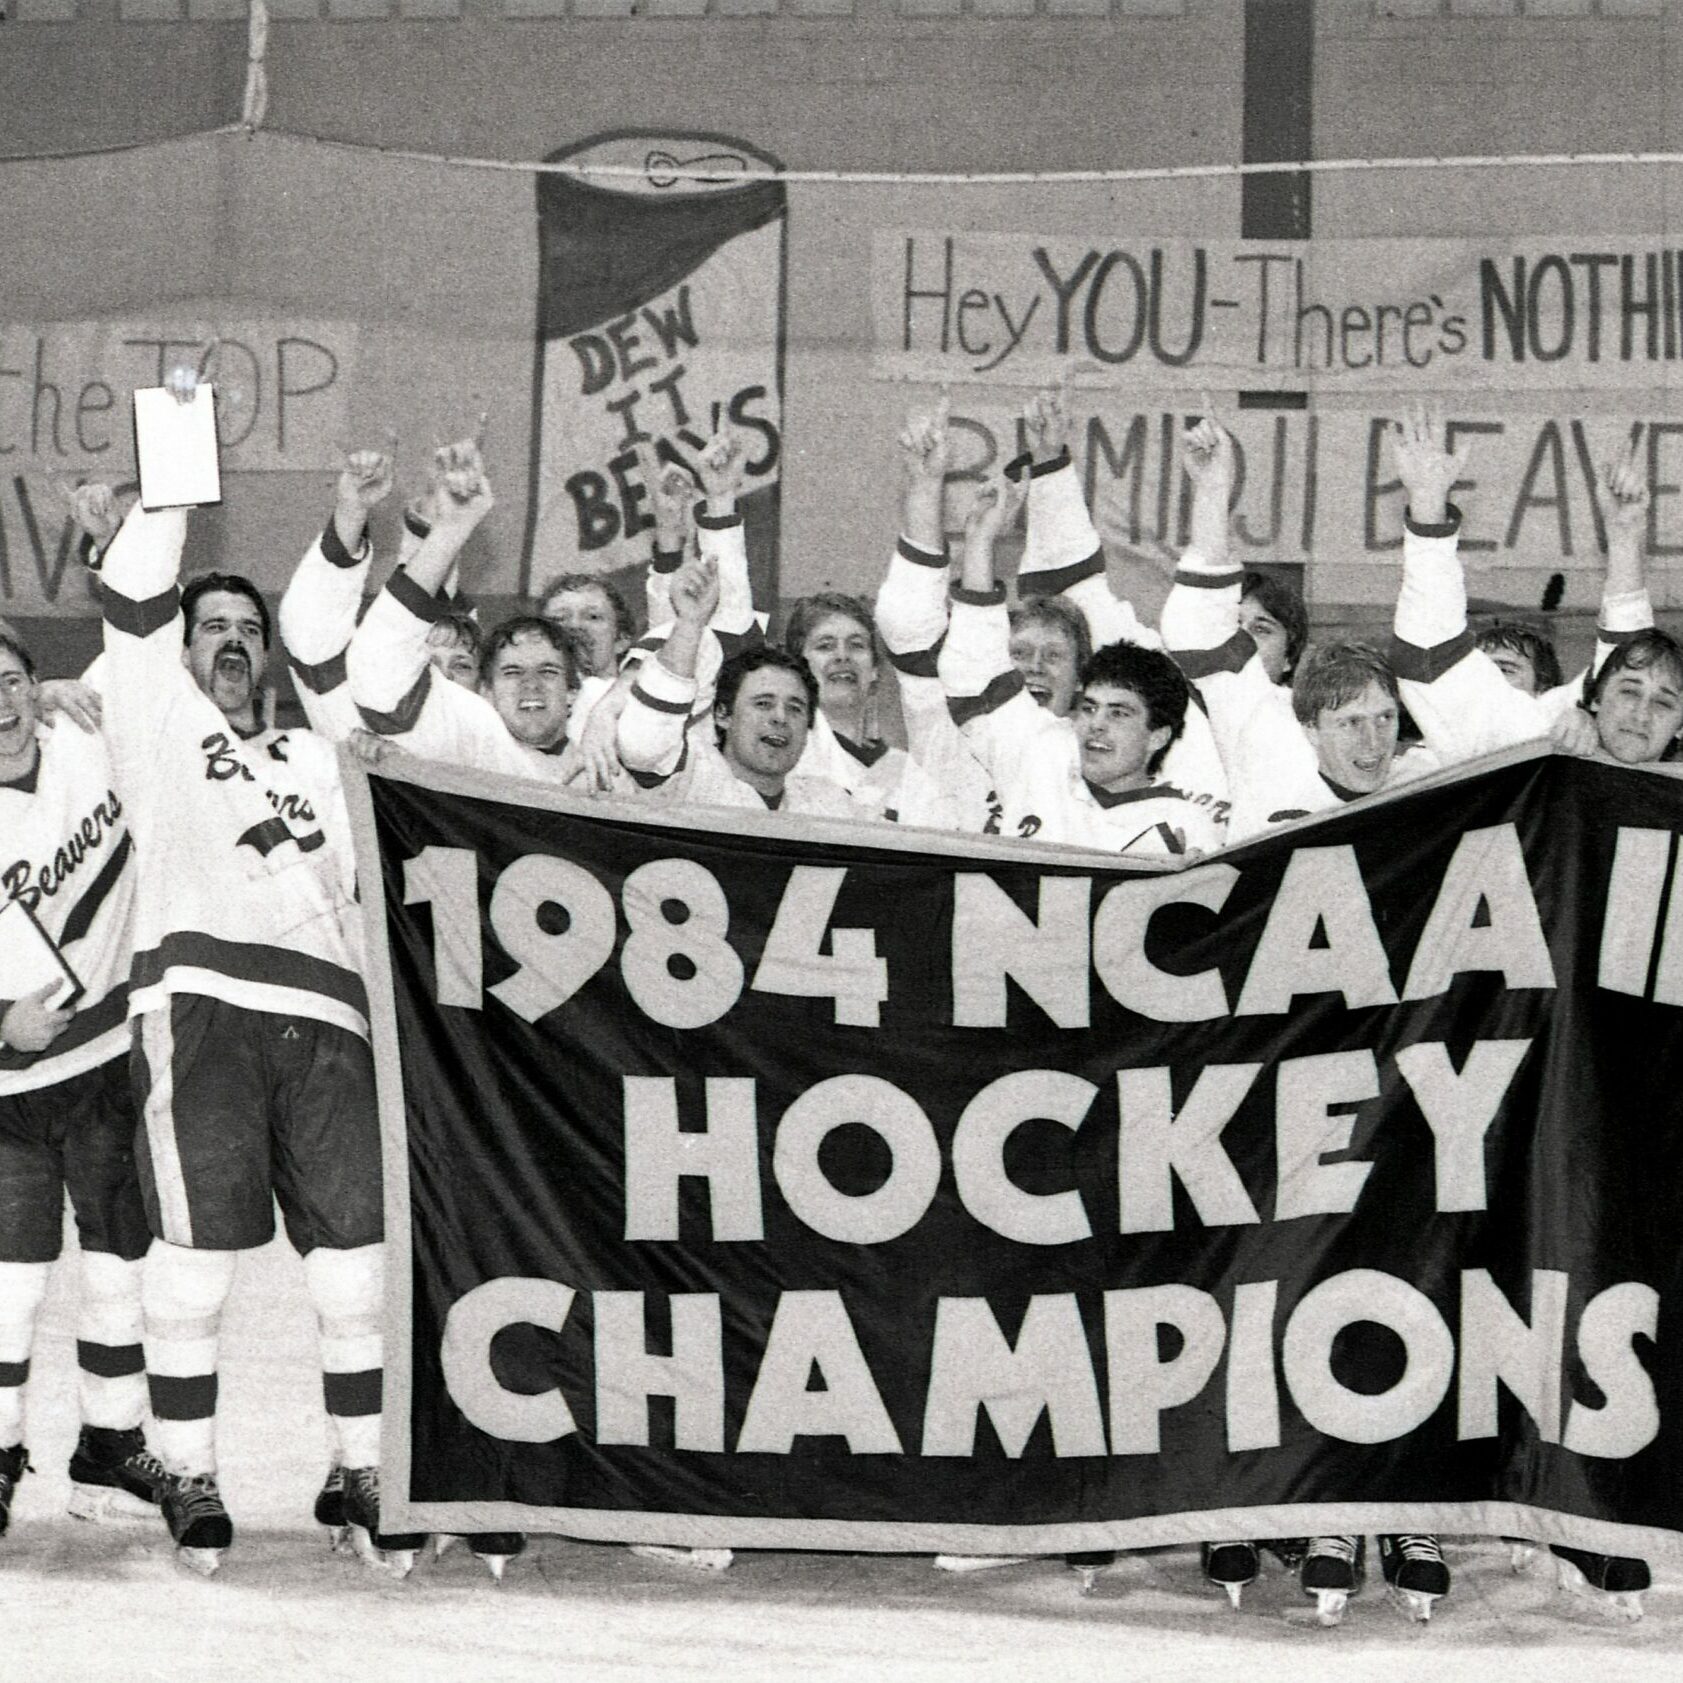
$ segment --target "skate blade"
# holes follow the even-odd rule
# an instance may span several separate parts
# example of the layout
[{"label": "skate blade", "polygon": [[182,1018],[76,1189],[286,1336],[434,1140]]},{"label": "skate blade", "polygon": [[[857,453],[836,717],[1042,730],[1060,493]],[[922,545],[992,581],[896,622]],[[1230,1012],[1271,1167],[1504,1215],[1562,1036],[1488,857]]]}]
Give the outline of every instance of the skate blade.
[{"label": "skate blade", "polygon": [[337,1554],[345,1548],[349,1541],[349,1525],[333,1525],[324,1528],[326,1532],[331,1553]]},{"label": "skate blade", "polygon": [[118,1487],[73,1484],[67,1508],[70,1518],[96,1522],[157,1518],[159,1507]]},{"label": "skate blade", "polygon": [[1099,1576],[1103,1568],[1090,1565],[1078,1565],[1071,1568],[1078,1578],[1078,1593],[1085,1597],[1094,1593]]},{"label": "skate blade", "polygon": [[1529,1570],[1537,1554],[1537,1546],[1533,1543],[1516,1541],[1510,1544],[1510,1568],[1516,1574],[1523,1574]]},{"label": "skate blade", "polygon": [[1608,1591],[1591,1584],[1574,1562],[1556,1556],[1558,1581],[1563,1589],[1611,1618],[1623,1622],[1635,1623],[1643,1618],[1642,1591]]},{"label": "skate blade", "polygon": [[1430,1623],[1433,1605],[1439,1596],[1420,1591],[1399,1589],[1393,1586],[1388,1589],[1388,1597],[1394,1607],[1412,1622]]},{"label": "skate blade", "polygon": [[682,1566],[698,1571],[721,1572],[729,1568],[734,1557],[731,1549],[712,1549],[652,1544],[628,1544],[628,1551],[636,1557]]},{"label": "skate blade", "polygon": [[435,1561],[442,1558],[461,1539],[454,1534],[438,1533],[433,1540],[433,1556]]},{"label": "skate blade", "polygon": [[1244,1585],[1236,1582],[1228,1582],[1223,1585],[1233,1610],[1237,1611],[1241,1610],[1242,1596]]},{"label": "skate blade", "polygon": [[207,1578],[213,1576],[219,1568],[226,1550],[215,1548],[177,1547],[176,1558],[182,1565],[198,1575]]},{"label": "skate blade", "polygon": [[1030,1557],[1016,1556],[941,1554],[933,1558],[935,1569],[955,1573],[968,1573],[998,1569],[1024,1563]]},{"label": "skate blade", "polygon": [[479,1554],[475,1557],[484,1564],[494,1581],[500,1584],[503,1580],[507,1565],[512,1556],[493,1554]]},{"label": "skate blade", "polygon": [[355,1556],[370,1569],[401,1581],[409,1576],[415,1565],[417,1551],[411,1549],[383,1550],[375,1546],[369,1533],[362,1526],[349,1527],[351,1545]]},{"label": "skate blade", "polygon": [[1350,1596],[1350,1591],[1321,1589],[1313,1591],[1316,1603],[1314,1615],[1316,1621],[1321,1627],[1332,1628],[1341,1624]]}]

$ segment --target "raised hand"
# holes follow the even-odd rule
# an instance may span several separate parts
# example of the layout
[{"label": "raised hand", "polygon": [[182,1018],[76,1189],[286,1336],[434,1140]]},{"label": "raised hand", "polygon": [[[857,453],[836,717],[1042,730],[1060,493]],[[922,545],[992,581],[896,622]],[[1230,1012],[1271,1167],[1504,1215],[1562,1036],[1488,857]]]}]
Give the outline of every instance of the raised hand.
[{"label": "raised hand", "polygon": [[1597,490],[1603,516],[1610,533],[1615,530],[1639,533],[1645,521],[1650,501],[1650,491],[1645,477],[1638,463],[1638,445],[1633,442],[1625,454],[1603,464],[1598,477]]},{"label": "raised hand", "polygon": [[934,409],[925,414],[910,414],[897,440],[904,469],[909,483],[932,482],[938,486],[943,483],[950,464],[947,433],[950,413],[950,394],[943,392]]},{"label": "raised hand", "polygon": [[695,507],[702,496],[694,478],[681,464],[662,461],[653,446],[645,442],[636,445],[636,456],[649,499],[651,513],[656,525],[656,546],[668,552],[687,551],[694,522]]},{"label": "raised hand", "polygon": [[984,482],[978,487],[966,517],[965,528],[967,542],[992,544],[1001,532],[1009,527],[1021,510],[1027,491],[1026,483],[998,476]]},{"label": "raised hand", "polygon": [[729,421],[723,423],[703,448],[697,459],[698,472],[707,500],[709,513],[718,516],[734,512],[745,482],[746,448],[742,435]]},{"label": "raised hand", "polygon": [[1219,416],[1208,392],[1201,394],[1201,411],[1199,420],[1183,434],[1182,440],[1185,470],[1195,487],[1201,487],[1213,481],[1224,481],[1230,487],[1234,471],[1234,451],[1232,435]]},{"label": "raised hand", "polygon": [[1037,393],[1030,399],[1023,412],[1023,428],[1028,449],[1034,462],[1039,463],[1053,460],[1066,448],[1068,429],[1068,392],[1067,383],[1057,388],[1048,388]]},{"label": "raised hand", "polygon": [[1419,524],[1442,524],[1446,518],[1451,487],[1464,476],[1471,452],[1470,439],[1452,453],[1446,447],[1446,426],[1442,405],[1436,405],[1429,411],[1417,401],[1404,419],[1394,422],[1392,434],[1393,453],[1398,473],[1407,493],[1409,516]]},{"label": "raised hand", "polygon": [[674,617],[680,623],[703,626],[710,620],[719,603],[719,587],[716,564],[711,558],[698,556],[686,560],[671,577],[669,592]]},{"label": "raised hand", "polygon": [[105,482],[93,480],[72,487],[61,480],[54,480],[55,484],[68,504],[73,518],[79,527],[91,537],[96,548],[102,551],[114,539],[121,524],[113,488]]},{"label": "raised hand", "polygon": [[395,480],[396,435],[391,434],[385,450],[344,450],[344,465],[336,483],[334,521],[336,533],[346,549],[353,552],[360,546],[370,512],[391,493]]}]

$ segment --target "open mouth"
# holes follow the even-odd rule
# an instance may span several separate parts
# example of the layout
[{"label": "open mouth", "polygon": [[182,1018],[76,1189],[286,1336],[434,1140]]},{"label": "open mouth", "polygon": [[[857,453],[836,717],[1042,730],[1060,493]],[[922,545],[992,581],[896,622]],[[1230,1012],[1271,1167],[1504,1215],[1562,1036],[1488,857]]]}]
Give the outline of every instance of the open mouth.
[{"label": "open mouth", "polygon": [[785,734],[769,733],[763,733],[760,738],[761,742],[767,747],[780,752],[785,750],[790,746],[791,737]]},{"label": "open mouth", "polygon": [[1037,704],[1043,706],[1047,705],[1051,697],[1052,691],[1050,685],[1038,680],[1025,680],[1025,690]]},{"label": "open mouth", "polygon": [[242,648],[228,648],[218,651],[215,662],[215,670],[218,675],[231,680],[237,678],[249,678],[251,671],[251,665],[249,657]]}]

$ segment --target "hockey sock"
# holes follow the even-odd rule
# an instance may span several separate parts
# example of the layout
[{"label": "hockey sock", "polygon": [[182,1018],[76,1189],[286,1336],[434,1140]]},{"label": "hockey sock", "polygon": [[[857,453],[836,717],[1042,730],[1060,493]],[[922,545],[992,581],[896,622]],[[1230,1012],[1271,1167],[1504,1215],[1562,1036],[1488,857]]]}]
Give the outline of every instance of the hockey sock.
[{"label": "hockey sock", "polygon": [[234,1277],[237,1252],[192,1250],[155,1239],[144,1262],[142,1278],[146,1364],[157,1454],[173,1474],[186,1476],[215,1472],[216,1365],[220,1314]]},{"label": "hockey sock", "polygon": [[30,1358],[36,1321],[46,1290],[52,1264],[0,1262],[0,1449],[13,1447],[23,1441],[24,1387],[30,1372]]},{"label": "hockey sock", "polygon": [[127,1261],[109,1253],[82,1251],[76,1328],[81,1411],[84,1424],[121,1430],[137,1427],[144,1417],[147,1400],[144,1352],[142,1346],[141,1261]]},{"label": "hockey sock", "polygon": [[381,1312],[383,1284],[383,1245],[375,1244],[347,1250],[316,1248],[305,1259],[306,1282],[319,1322],[324,1399],[338,1463],[350,1468],[378,1465],[382,1374]]}]

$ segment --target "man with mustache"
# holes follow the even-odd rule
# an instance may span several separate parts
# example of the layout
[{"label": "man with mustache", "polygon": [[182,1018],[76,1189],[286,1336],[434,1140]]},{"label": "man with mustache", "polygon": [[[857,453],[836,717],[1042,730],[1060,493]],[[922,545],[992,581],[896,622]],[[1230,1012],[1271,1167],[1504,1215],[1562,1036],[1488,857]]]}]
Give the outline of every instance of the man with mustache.
[{"label": "man with mustache", "polygon": [[378,1533],[382,1211],[379,1142],[348,829],[335,757],[320,737],[273,726],[262,686],[272,640],[268,609],[253,583],[238,574],[213,573],[179,586],[188,512],[134,507],[104,556],[101,578],[105,650],[100,666],[112,767],[137,848],[135,947],[128,1004],[135,1035],[131,1066],[142,1116],[137,1156],[152,1242],[143,1275],[147,1362],[166,1522],[186,1564],[213,1572],[233,1535],[216,1477],[217,1346],[220,1317],[240,1253],[271,1238],[277,1199],[320,1324],[324,1397],[333,1440],[333,1478],[366,1554],[420,1543]]}]

